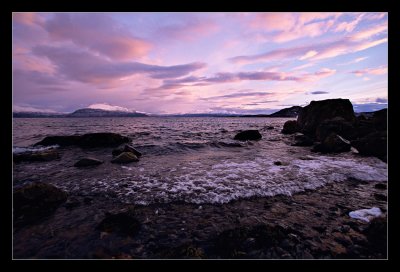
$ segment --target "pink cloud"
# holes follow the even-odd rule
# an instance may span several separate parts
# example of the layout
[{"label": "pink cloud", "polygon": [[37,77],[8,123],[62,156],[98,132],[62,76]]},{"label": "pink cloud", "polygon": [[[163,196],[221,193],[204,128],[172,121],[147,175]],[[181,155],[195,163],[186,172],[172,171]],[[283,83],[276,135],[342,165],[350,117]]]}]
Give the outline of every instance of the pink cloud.
[{"label": "pink cloud", "polygon": [[351,73],[355,74],[357,76],[376,75],[382,75],[387,74],[388,70],[386,65],[375,68],[368,68],[361,70],[352,71]]},{"label": "pink cloud", "polygon": [[220,28],[220,26],[210,19],[198,17],[191,14],[189,14],[176,24],[163,27],[157,30],[157,32],[154,36],[158,38],[162,37],[170,39],[174,39],[190,41],[194,41],[217,32]]},{"label": "pink cloud", "polygon": [[12,15],[13,21],[16,22],[26,25],[31,26],[38,24],[42,24],[43,23],[43,19],[37,13],[29,12],[13,12]]},{"label": "pink cloud", "polygon": [[361,23],[361,21],[365,14],[360,14],[356,19],[350,22],[342,22],[338,25],[337,26],[334,31],[337,32],[341,32],[345,31],[346,32],[352,32],[356,26],[357,26],[360,21]]},{"label": "pink cloud", "polygon": [[387,32],[387,22],[385,22],[385,23],[377,25],[371,28],[366,29],[358,32],[350,36],[351,39],[356,40],[364,40],[372,37],[378,34],[382,33]]},{"label": "pink cloud", "polygon": [[352,35],[334,41],[298,47],[294,47],[279,49],[260,54],[244,56],[237,56],[230,59],[232,62],[242,64],[260,61],[266,61],[280,59],[285,59],[298,57],[300,60],[303,59],[317,60],[335,57],[341,55],[361,51],[378,45],[387,42],[387,38],[384,38],[376,40],[371,40],[372,37],[376,35],[384,32],[387,30],[387,26],[383,25],[366,30],[360,31]]},{"label": "pink cloud", "polygon": [[139,58],[147,54],[152,46],[149,42],[132,35],[129,30],[123,27],[107,15],[94,13],[89,15],[76,13],[74,14],[56,13],[53,18],[45,22],[44,27],[52,39],[58,41],[71,41],[77,45],[82,46],[108,57],[112,59],[121,60],[127,60]]}]

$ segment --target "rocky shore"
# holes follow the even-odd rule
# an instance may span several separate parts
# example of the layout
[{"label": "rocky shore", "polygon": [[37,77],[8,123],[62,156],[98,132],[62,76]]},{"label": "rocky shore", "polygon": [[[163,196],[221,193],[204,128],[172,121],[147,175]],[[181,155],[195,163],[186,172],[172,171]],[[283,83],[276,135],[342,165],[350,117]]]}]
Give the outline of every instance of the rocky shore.
[{"label": "rocky shore", "polygon": [[[222,259],[322,259],[326,258],[345,259],[386,259],[387,252],[387,183],[380,181],[365,181],[354,178],[329,183],[315,190],[307,190],[291,195],[280,194],[270,197],[249,197],[222,204],[195,204],[184,202],[155,203],[148,205],[126,204],[113,194],[91,193],[76,191],[66,192],[41,178],[39,182],[14,183],[13,205],[14,213],[14,258],[65,259],[143,259],[174,259],[189,258]],[[368,118],[355,116],[350,101],[340,99],[313,102],[301,110],[297,119],[288,121],[281,128],[288,145],[323,153],[341,153],[351,151],[366,156],[375,156],[387,162],[386,135],[386,111],[377,112]],[[86,171],[100,168],[105,174],[110,164],[135,164],[147,156],[130,144],[130,138],[114,133],[90,133],[82,135],[50,136],[35,144],[39,149],[14,154],[14,163],[19,164],[41,163],[61,159],[66,155],[65,148],[77,148],[79,156],[70,167]],[[259,130],[242,130],[231,138],[238,141],[223,147],[243,149],[242,142],[246,142],[251,150],[254,141],[260,141],[263,137]],[[87,150],[103,150],[107,149],[109,154],[101,157],[83,156]],[[371,208],[375,213],[368,218],[352,216],[368,212]],[[289,164],[283,159],[273,163],[283,169]],[[60,150],[54,149],[54,145],[60,146]],[[305,155],[302,160],[310,159]]]},{"label": "rocky shore", "polygon": [[[16,228],[14,235],[14,258],[55,258],[59,259],[72,258],[104,258],[109,259],[122,258],[133,259],[148,258],[155,259],[194,258],[229,259],[236,258],[279,259],[283,258],[298,259],[330,258],[349,259],[370,258],[375,259],[386,258],[387,228],[387,217],[386,184],[353,180],[340,183],[334,183],[314,191],[308,191],[291,196],[277,196],[269,198],[252,198],[219,205],[204,204],[200,205],[181,203],[157,204],[146,206],[124,204],[110,197],[98,196],[71,196],[51,215],[35,223]],[[352,218],[348,215],[352,211],[376,206],[382,210],[383,216],[368,222]]]}]

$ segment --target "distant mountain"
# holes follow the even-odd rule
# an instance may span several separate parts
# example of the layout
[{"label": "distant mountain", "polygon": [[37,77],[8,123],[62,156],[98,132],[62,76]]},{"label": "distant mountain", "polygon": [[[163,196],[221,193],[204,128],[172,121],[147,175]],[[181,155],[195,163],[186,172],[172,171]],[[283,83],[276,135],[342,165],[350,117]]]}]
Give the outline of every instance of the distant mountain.
[{"label": "distant mountain", "polygon": [[79,109],[67,115],[66,117],[140,117],[149,116],[143,113],[134,112],[118,111],[111,111],[99,109],[95,109],[86,108],[82,109]]},{"label": "distant mountain", "polygon": [[16,118],[59,118],[66,117],[66,114],[61,113],[57,113],[39,112],[13,112],[13,117]]},{"label": "distant mountain", "polygon": [[217,113],[195,113],[193,114],[179,114],[165,115],[161,115],[159,116],[168,117],[237,117],[242,115],[235,114]]},{"label": "distant mountain", "polygon": [[302,109],[302,107],[300,106],[292,106],[294,107],[286,108],[285,108],[274,113],[269,115],[269,117],[297,117],[300,112]]}]

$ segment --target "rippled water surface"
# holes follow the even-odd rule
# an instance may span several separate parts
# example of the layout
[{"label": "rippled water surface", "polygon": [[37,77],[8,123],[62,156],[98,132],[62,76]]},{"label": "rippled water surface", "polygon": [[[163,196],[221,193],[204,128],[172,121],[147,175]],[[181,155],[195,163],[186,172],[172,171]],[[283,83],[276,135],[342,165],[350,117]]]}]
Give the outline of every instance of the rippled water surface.
[{"label": "rippled water surface", "polygon": [[[352,152],[334,155],[324,155],[310,152],[310,147],[299,147],[291,146],[293,136],[280,133],[286,118],[219,118],[211,117],[199,118],[145,117],[143,118],[66,118],[13,119],[13,138],[14,152],[19,152],[50,135],[68,135],[95,132],[114,132],[130,137],[134,146],[143,153],[140,161],[124,165],[111,164],[112,148],[83,149],[76,147],[60,148],[61,159],[48,162],[29,162],[13,165],[14,185],[18,185],[37,180],[51,183],[66,190],[72,194],[89,195],[100,194],[118,198],[126,203],[148,204],[158,202],[183,201],[193,203],[225,203],[235,199],[256,196],[272,196],[278,194],[291,194],[308,189],[315,189],[331,182],[344,182],[349,178],[370,181],[387,181],[387,164],[374,157],[361,157]],[[232,139],[236,133],[246,129],[258,129],[263,137],[260,141],[238,142]],[[80,169],[72,166],[76,161],[85,156],[89,156],[104,160],[103,164],[93,168]],[[241,146],[231,146],[235,143],[240,143]],[[279,160],[282,165],[274,165]]]}]

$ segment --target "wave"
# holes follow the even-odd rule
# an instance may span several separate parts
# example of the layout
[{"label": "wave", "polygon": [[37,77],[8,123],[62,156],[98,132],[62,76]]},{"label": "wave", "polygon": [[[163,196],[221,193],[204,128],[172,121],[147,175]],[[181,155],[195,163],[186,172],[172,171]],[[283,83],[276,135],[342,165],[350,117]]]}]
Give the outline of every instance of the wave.
[{"label": "wave", "polygon": [[40,147],[13,147],[13,154],[27,153],[28,152],[34,153],[43,151],[52,149],[59,148],[59,145],[50,145],[52,146]]}]

